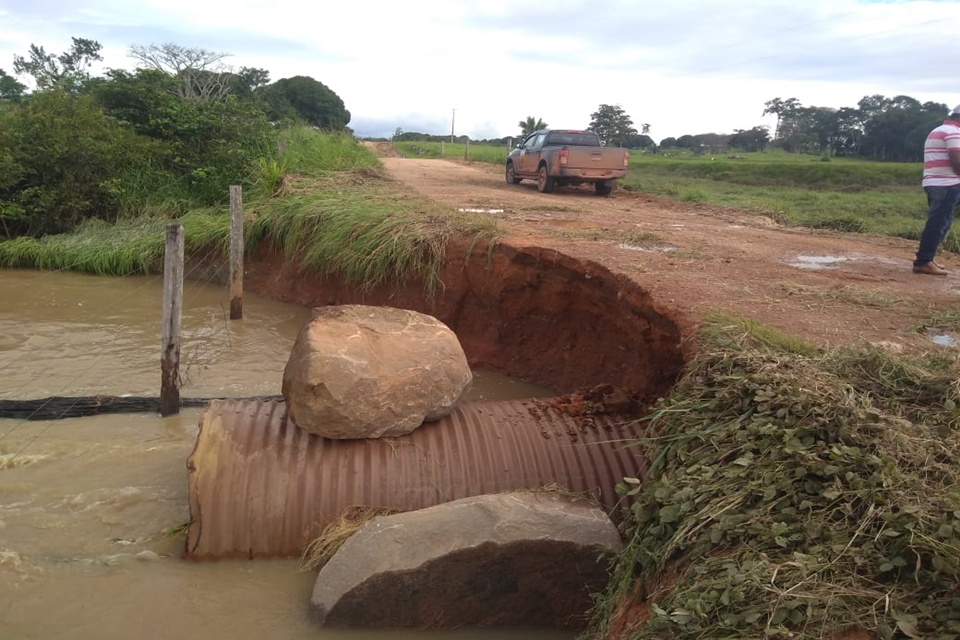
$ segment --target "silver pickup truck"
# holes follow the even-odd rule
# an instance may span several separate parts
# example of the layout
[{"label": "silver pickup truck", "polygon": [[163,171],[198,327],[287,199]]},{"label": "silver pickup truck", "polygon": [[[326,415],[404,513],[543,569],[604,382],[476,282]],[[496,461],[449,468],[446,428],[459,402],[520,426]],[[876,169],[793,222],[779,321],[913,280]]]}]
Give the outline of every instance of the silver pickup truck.
[{"label": "silver pickup truck", "polygon": [[588,130],[540,130],[531,134],[510,153],[506,160],[505,175],[508,183],[518,184],[524,179],[536,180],[539,192],[551,192],[557,186],[594,183],[597,195],[608,195],[616,185],[616,181],[625,176],[629,155],[626,149],[604,147],[600,138],[596,133]]}]

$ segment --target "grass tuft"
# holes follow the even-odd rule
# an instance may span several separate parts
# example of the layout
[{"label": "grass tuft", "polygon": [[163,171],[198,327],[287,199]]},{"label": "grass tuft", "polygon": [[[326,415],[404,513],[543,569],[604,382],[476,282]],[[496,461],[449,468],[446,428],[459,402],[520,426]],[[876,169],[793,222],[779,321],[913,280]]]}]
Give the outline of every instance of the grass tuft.
[{"label": "grass tuft", "polygon": [[453,234],[492,240],[498,233],[495,221],[487,217],[465,214],[453,215],[447,208],[399,193],[389,182],[361,177],[357,182],[330,179],[310,182],[310,188],[297,187],[298,195],[260,203],[246,241],[252,245],[264,240],[270,240],[290,258],[297,258],[302,268],[312,268],[326,274],[337,274],[352,283],[368,288],[391,282],[421,280],[429,294],[436,292],[444,259],[447,239]]},{"label": "grass tuft", "polygon": [[319,536],[308,544],[302,556],[299,571],[313,571],[321,568],[327,563],[346,541],[364,525],[376,517],[398,513],[398,511],[385,508],[379,508],[354,506],[346,509],[336,521],[326,526]]}]

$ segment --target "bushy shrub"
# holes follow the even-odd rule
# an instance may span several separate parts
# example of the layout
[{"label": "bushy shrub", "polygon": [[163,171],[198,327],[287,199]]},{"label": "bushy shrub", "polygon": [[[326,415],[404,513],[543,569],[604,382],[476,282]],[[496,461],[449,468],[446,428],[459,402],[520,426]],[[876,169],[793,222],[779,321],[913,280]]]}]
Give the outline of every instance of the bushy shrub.
[{"label": "bushy shrub", "polygon": [[0,208],[1,230],[8,236],[48,234],[70,230],[87,218],[99,218],[110,221],[117,218],[132,189],[150,189],[149,182],[143,177],[155,173],[154,162],[160,155],[158,145],[136,135],[131,127],[109,116],[88,96],[57,90],[35,94],[20,107],[0,113]]}]

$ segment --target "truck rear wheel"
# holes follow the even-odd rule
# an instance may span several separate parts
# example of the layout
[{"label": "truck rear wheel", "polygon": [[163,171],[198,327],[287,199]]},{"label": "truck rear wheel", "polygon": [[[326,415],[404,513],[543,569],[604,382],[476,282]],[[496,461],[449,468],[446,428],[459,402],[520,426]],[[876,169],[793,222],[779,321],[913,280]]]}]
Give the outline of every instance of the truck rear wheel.
[{"label": "truck rear wheel", "polygon": [[506,177],[506,181],[511,184],[519,184],[522,179],[516,176],[513,163],[507,163],[505,173]]},{"label": "truck rear wheel", "polygon": [[603,182],[596,182],[595,185],[596,194],[600,196],[606,196],[610,194],[613,190],[613,185],[610,185]]},{"label": "truck rear wheel", "polygon": [[539,191],[543,193],[549,193],[553,191],[556,185],[555,178],[548,175],[547,166],[544,164],[540,166],[538,173],[537,186]]}]

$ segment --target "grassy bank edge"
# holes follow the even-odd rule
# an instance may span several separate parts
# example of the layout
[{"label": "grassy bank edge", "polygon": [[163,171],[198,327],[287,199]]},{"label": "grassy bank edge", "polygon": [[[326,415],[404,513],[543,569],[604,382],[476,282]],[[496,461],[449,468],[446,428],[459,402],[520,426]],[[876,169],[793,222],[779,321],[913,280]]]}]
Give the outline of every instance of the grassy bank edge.
[{"label": "grassy bank edge", "polygon": [[[303,269],[313,269],[323,274],[336,274],[362,288],[389,282],[422,281],[429,295],[436,289],[446,253],[446,241],[454,235],[476,242],[493,241],[501,234],[494,220],[479,215],[461,213],[404,192],[372,168],[319,174],[315,177],[287,174],[278,197],[258,197],[244,204],[246,250],[251,251],[262,242],[270,242]],[[0,268],[34,268],[48,270],[69,270],[114,276],[161,271],[165,228],[170,223],[183,224],[187,257],[213,251],[225,258],[229,252],[230,222],[227,206],[193,210],[177,219],[138,218],[110,224],[90,219],[72,233],[35,238],[22,237],[0,243]]]}]

